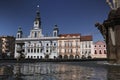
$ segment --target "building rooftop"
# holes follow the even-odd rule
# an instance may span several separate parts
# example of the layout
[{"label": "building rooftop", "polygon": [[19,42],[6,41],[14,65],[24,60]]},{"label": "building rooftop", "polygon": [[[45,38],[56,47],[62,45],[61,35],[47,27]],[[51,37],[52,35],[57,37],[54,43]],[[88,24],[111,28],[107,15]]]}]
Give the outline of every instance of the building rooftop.
[{"label": "building rooftop", "polygon": [[78,33],[74,33],[76,34],[60,34],[59,37],[65,37],[70,36],[71,37],[76,36],[80,36],[80,34]]},{"label": "building rooftop", "polygon": [[80,40],[81,38],[81,41],[92,41],[93,40],[92,35],[88,35],[86,36],[81,36]]}]

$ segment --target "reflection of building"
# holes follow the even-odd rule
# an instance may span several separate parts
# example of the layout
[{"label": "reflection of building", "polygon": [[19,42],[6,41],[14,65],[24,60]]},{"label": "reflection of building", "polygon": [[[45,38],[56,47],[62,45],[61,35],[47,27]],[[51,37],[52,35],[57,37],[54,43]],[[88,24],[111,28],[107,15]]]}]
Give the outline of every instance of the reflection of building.
[{"label": "reflection of building", "polygon": [[14,47],[15,43],[15,38],[12,36],[1,36],[0,39],[0,52],[1,56],[6,57],[6,56],[10,56],[13,57],[14,55],[14,51],[15,45]]},{"label": "reflection of building", "polygon": [[[13,75],[13,71],[12,67],[8,66],[7,66],[3,65],[5,66],[0,66],[0,75]],[[1,78],[0,77],[0,79],[1,79]]]},{"label": "reflection of building", "polygon": [[61,34],[60,36],[59,34],[58,46],[59,58],[60,58],[69,59],[67,58],[72,59],[77,59],[81,57],[80,50],[80,34]]},{"label": "reflection of building", "polygon": [[93,57],[96,58],[106,58],[107,57],[106,46],[105,42],[101,41],[96,41],[98,42],[94,43],[94,53]]},{"label": "reflection of building", "polygon": [[86,35],[88,36],[81,36],[81,40],[80,45],[81,43],[80,49],[82,57],[83,58],[92,58],[93,53],[94,51],[93,44],[93,40],[91,35]]}]

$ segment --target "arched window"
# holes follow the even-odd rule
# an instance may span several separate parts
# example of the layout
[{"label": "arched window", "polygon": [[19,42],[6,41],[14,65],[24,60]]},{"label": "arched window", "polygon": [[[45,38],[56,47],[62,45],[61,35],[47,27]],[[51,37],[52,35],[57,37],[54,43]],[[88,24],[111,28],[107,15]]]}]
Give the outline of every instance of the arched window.
[{"label": "arched window", "polygon": [[107,54],[106,50],[104,50],[104,54]]},{"label": "arched window", "polygon": [[34,37],[36,38],[37,37],[37,33],[36,31]]},{"label": "arched window", "polygon": [[61,59],[62,59],[62,55],[59,55],[58,58]]},{"label": "arched window", "polygon": [[31,53],[33,53],[33,49],[31,49]]},{"label": "arched window", "polygon": [[39,48],[37,48],[37,53],[39,53]]},{"label": "arched window", "polygon": [[73,52],[71,48],[71,54]]},{"label": "arched window", "polygon": [[34,49],[34,53],[36,53],[36,49]]},{"label": "arched window", "polygon": [[96,49],[94,54],[98,54],[97,53]]},{"label": "arched window", "polygon": [[18,34],[17,38],[20,38],[20,35]]},{"label": "arched window", "polygon": [[102,54],[101,50],[99,50],[99,54]]},{"label": "arched window", "polygon": [[75,55],[75,59],[79,59],[79,55]]},{"label": "arched window", "polygon": [[57,35],[57,32],[54,32],[54,37],[58,36]]},{"label": "arched window", "polygon": [[72,55],[69,56],[70,59],[74,59],[74,56]]},{"label": "arched window", "polygon": [[64,59],[68,59],[68,56],[66,55],[64,55]]}]

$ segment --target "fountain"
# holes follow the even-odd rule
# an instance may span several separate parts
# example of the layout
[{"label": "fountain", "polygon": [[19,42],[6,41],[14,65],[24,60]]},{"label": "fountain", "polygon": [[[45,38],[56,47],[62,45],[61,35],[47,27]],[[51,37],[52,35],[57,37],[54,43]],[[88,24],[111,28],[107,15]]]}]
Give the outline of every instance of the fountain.
[{"label": "fountain", "polygon": [[111,11],[109,13],[107,20],[105,20],[102,24],[98,23],[95,24],[95,25],[99,30],[103,36],[105,40],[107,47],[107,54],[108,62],[112,64],[120,64],[120,0],[112,0],[112,2],[109,1],[111,0],[106,0],[106,1],[109,5],[111,9]]}]

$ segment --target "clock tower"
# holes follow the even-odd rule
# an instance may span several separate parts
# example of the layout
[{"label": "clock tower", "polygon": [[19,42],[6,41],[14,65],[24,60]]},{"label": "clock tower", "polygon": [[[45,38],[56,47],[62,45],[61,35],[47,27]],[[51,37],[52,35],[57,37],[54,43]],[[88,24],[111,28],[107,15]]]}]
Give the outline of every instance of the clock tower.
[{"label": "clock tower", "polygon": [[[38,9],[36,12],[36,19],[35,17],[33,28],[30,32],[30,36],[28,37],[33,38],[39,38],[43,36],[42,33],[41,22],[40,13]],[[39,10],[39,5],[37,7]]]}]

